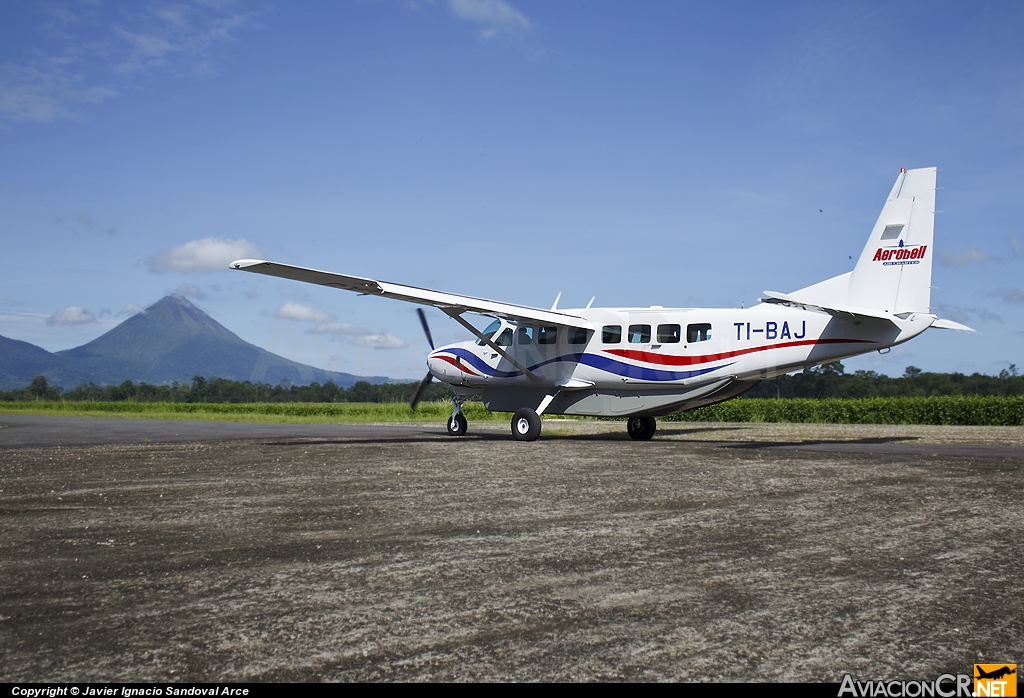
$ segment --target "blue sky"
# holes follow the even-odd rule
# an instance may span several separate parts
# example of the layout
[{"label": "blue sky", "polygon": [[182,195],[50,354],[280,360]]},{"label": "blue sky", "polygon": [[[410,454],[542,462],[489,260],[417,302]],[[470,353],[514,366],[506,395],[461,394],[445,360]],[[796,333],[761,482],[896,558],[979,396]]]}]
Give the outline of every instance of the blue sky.
[{"label": "blue sky", "polygon": [[[181,293],[247,340],[299,361],[359,374],[419,378],[427,349],[411,305],[225,270],[226,259],[256,257],[548,308],[560,291],[562,307],[594,305],[734,306],[754,304],[762,290],[790,291],[850,270],[901,167],[939,166],[932,306],[939,315],[975,326],[980,336],[933,330],[886,355],[871,354],[845,365],[899,375],[910,363],[926,370],[996,373],[1011,362],[1023,366],[1024,316],[1024,6],[1017,3],[687,3],[529,2],[523,0],[345,1],[317,3],[111,2],[5,2],[0,41],[0,334],[59,351],[89,341],[169,292]],[[431,310],[434,338],[443,343],[465,335],[454,322]]]}]

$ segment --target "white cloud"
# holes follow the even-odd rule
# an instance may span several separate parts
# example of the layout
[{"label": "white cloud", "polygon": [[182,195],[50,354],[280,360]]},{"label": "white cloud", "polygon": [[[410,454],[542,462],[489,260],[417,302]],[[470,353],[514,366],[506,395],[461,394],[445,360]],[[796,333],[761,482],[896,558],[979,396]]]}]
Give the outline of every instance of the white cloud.
[{"label": "white cloud", "polygon": [[1016,304],[1024,304],[1024,290],[1003,287],[997,290],[992,294],[1001,298],[1006,302]]},{"label": "white cloud", "polygon": [[516,31],[529,29],[532,25],[523,14],[503,0],[449,0],[448,5],[452,14],[461,19],[481,25],[481,33],[486,38],[491,38],[503,31]]},{"label": "white cloud", "polygon": [[110,43],[114,51],[123,58],[114,66],[120,72],[130,74],[149,69],[171,66],[188,71],[205,69],[208,62],[208,54],[215,44],[230,39],[233,33],[250,22],[253,15],[235,10],[235,2],[199,2],[192,4],[176,1],[149,4],[146,9],[135,14],[128,19],[128,26],[116,26],[112,28],[113,37]]},{"label": "white cloud", "polygon": [[985,308],[963,308],[955,305],[935,304],[935,310],[940,317],[965,324],[976,318],[980,321],[986,323],[1003,323],[1002,318],[997,314]]},{"label": "white cloud", "polygon": [[208,295],[198,285],[192,284],[181,284],[175,289],[174,294],[181,296],[195,298],[201,300],[205,299]]},{"label": "white cloud", "polygon": [[314,334],[322,334],[346,337],[359,336],[369,334],[367,331],[353,325],[347,323],[333,322],[324,322],[309,331]]},{"label": "white cloud", "polygon": [[273,315],[278,318],[314,323],[316,325],[308,330],[310,334],[326,335],[345,340],[356,346],[390,350],[403,348],[408,345],[405,341],[388,332],[373,332],[351,324],[336,321],[332,315],[320,310],[289,301],[280,307]]},{"label": "white cloud", "polygon": [[408,345],[404,340],[388,332],[372,332],[351,324],[338,322],[324,322],[309,330],[312,334],[319,334],[332,335],[338,338],[342,338],[356,346],[387,350],[404,348]]},{"label": "white cloud", "polygon": [[1017,237],[1011,235],[1010,240],[1010,244],[1012,252],[1012,257],[1019,258],[1024,256],[1024,250],[1020,241]]},{"label": "white cloud", "polygon": [[144,309],[140,306],[136,304],[128,304],[121,309],[117,314],[118,316],[129,315],[133,315],[144,312]]},{"label": "white cloud", "polygon": [[88,103],[98,103],[118,93],[112,87],[101,85],[84,86],[82,76],[69,70],[69,65],[74,60],[57,57],[48,57],[39,61],[38,65],[16,65],[9,63],[0,67],[0,122],[22,123],[27,122],[48,123],[73,117],[75,105]]},{"label": "white cloud", "polygon": [[943,248],[938,251],[938,255],[941,261],[948,267],[957,267],[972,263],[982,263],[996,261],[998,260],[987,253],[973,246],[964,252],[959,252]]},{"label": "white cloud", "polygon": [[332,318],[332,316],[323,311],[289,301],[280,307],[273,315],[278,318],[294,320],[315,323],[328,323]]},{"label": "white cloud", "polygon": [[78,306],[70,306],[52,314],[45,322],[49,325],[77,325],[88,324],[98,322],[94,314]]},{"label": "white cloud", "polygon": [[387,350],[400,349],[406,347],[407,343],[403,340],[389,333],[380,333],[376,334],[368,334],[355,337],[351,340],[354,345],[371,347],[375,349],[383,349]]},{"label": "white cloud", "polygon": [[174,0],[124,6],[116,15],[117,19],[112,24],[97,3],[80,3],[66,8],[38,2],[39,19],[36,26],[26,26],[26,33],[35,39],[22,56],[13,56],[0,69],[0,123],[47,123],[75,117],[77,109],[83,104],[100,102],[116,95],[125,88],[134,88],[130,78],[144,71],[159,68],[187,73],[207,70],[215,49],[229,41],[238,30],[250,23],[256,12],[239,10],[232,0],[214,2]]},{"label": "white cloud", "polygon": [[152,272],[174,271],[186,273],[197,273],[227,270],[229,262],[242,258],[251,258],[260,256],[256,247],[244,239],[210,238],[191,241],[179,246],[161,252],[145,261]]}]

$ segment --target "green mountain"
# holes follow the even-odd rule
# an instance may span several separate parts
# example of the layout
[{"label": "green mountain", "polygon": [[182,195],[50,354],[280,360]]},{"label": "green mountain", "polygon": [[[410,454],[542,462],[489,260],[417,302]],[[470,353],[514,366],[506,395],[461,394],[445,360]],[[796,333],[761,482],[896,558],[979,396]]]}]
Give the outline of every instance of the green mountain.
[{"label": "green mountain", "polygon": [[50,384],[70,387],[89,382],[88,377],[62,357],[29,343],[0,336],[0,389],[11,389],[25,387],[36,375],[44,375]]},{"label": "green mountain", "polygon": [[361,380],[376,383],[388,382],[386,377],[364,377],[320,369],[283,358],[242,340],[183,297],[172,295],[162,299],[91,342],[73,349],[52,353],[28,343],[0,337],[0,390],[24,387],[37,375],[45,375],[50,384],[70,388],[83,383],[118,384],[126,380],[156,384],[190,381],[195,376],[277,384],[286,382],[296,385],[332,382],[341,387],[348,387]]}]

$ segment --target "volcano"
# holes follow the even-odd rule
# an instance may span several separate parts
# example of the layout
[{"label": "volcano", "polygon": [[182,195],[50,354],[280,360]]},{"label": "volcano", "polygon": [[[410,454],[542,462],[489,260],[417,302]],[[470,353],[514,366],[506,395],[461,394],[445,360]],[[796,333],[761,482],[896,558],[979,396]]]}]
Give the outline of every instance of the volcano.
[{"label": "volcano", "polygon": [[358,381],[382,383],[390,379],[381,376],[365,377],[322,369],[292,361],[244,341],[182,296],[169,295],[89,343],[53,354],[26,342],[0,337],[0,389],[24,388],[36,375],[44,375],[50,384],[68,388],[91,382],[101,385],[118,384],[127,380],[152,384],[189,383],[195,376],[277,384],[301,385],[331,381],[340,387],[349,387]]}]

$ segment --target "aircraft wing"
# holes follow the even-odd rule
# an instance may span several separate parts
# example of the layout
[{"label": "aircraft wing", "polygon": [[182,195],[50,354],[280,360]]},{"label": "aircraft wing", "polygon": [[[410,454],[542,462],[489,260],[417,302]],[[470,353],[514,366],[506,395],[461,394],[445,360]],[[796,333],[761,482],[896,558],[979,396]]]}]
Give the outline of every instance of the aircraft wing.
[{"label": "aircraft wing", "polygon": [[566,326],[592,330],[595,326],[581,317],[557,311],[550,311],[392,283],[260,260],[243,259],[231,263],[229,268],[315,284],[372,295],[437,307],[448,314],[457,315],[466,312],[501,318],[518,323],[529,322]]}]

